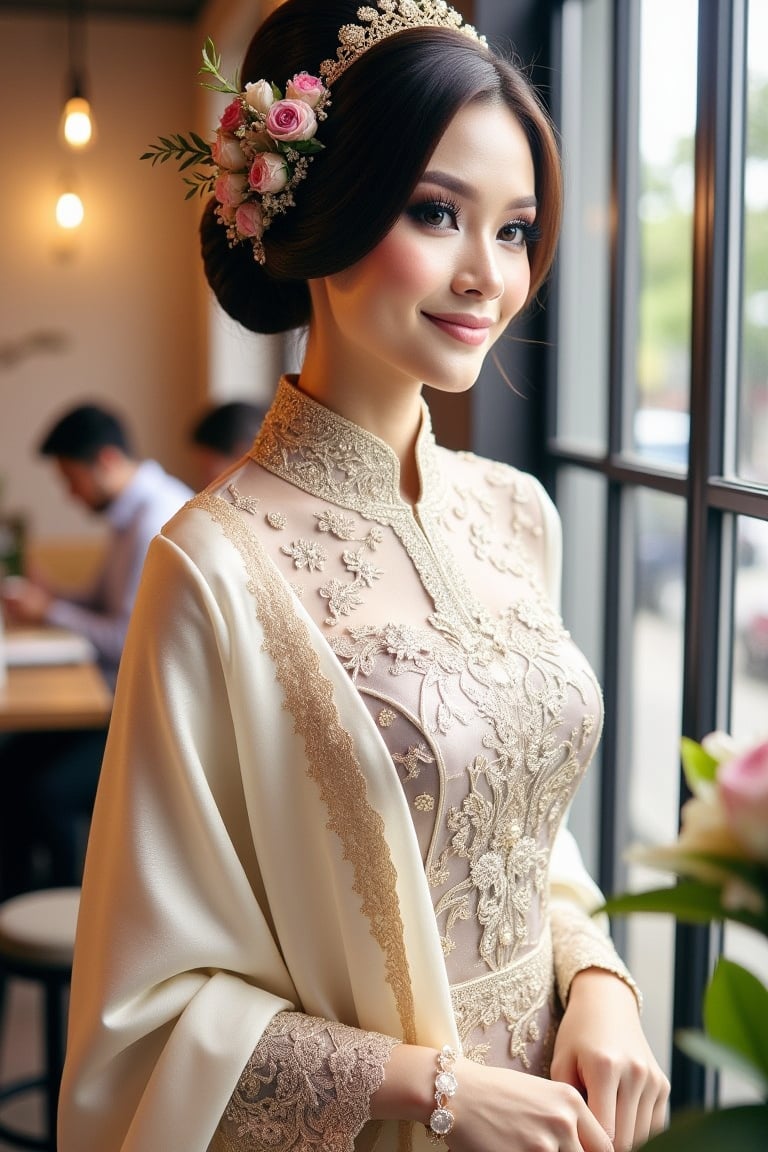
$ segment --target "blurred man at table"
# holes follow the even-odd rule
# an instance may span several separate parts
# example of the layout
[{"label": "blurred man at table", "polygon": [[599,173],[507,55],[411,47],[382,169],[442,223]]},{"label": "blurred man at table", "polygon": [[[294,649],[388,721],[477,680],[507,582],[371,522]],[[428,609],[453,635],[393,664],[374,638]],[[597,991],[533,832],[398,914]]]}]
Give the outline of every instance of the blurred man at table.
[{"label": "blurred man at table", "polygon": [[[14,580],[2,596],[6,619],[14,623],[56,625],[80,634],[90,640],[107,683],[113,687],[143,563],[151,539],[190,496],[190,489],[152,460],[140,460],[134,453],[125,424],[116,414],[100,406],[86,403],[69,411],[54,424],[40,444],[39,453],[53,461],[72,498],[106,519],[110,527],[103,565],[94,583],[78,595],[58,593],[50,584],[35,577]],[[83,832],[92,810],[107,730],[17,733],[0,747],[0,892],[3,898],[41,883],[56,885],[80,884]]]},{"label": "blurred man at table", "polygon": [[261,426],[266,409],[252,402],[239,400],[222,403],[209,409],[194,425],[191,434],[192,447],[197,471],[201,487],[205,487],[223,472],[237,462],[250,448]]}]

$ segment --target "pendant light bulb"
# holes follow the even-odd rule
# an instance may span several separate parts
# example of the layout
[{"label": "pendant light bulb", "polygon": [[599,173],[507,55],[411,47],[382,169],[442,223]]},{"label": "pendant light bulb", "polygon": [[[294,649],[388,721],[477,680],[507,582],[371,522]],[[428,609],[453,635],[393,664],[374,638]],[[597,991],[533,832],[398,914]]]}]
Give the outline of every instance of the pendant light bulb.
[{"label": "pendant light bulb", "polygon": [[79,196],[72,192],[65,192],[59,198],[56,205],[56,219],[59,227],[70,230],[78,228],[84,219],[84,206]]},{"label": "pendant light bulb", "polygon": [[92,140],[94,129],[93,120],[89,102],[82,95],[73,95],[66,103],[63,114],[63,123],[62,127],[64,138],[68,145],[74,149],[80,149],[86,147]]}]

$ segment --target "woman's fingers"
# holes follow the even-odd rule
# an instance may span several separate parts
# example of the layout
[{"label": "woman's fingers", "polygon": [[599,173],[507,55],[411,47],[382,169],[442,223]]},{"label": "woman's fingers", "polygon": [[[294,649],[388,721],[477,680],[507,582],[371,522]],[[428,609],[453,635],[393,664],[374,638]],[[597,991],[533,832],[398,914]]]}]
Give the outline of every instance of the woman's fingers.
[{"label": "woman's fingers", "polygon": [[[613,1141],[615,1152],[627,1152],[645,1142],[653,1132],[664,1127],[669,1089],[667,1080],[656,1066],[649,1066],[639,1062],[627,1062],[618,1074],[604,1076],[604,1088],[591,1090],[588,1103]],[[593,1084],[600,1084],[600,1078],[593,1078]]]},{"label": "woman's fingers", "polygon": [[[634,1130],[631,1142],[627,1147],[636,1147],[646,1142],[650,1136],[664,1128],[666,1123],[669,1088],[668,1080],[660,1074],[649,1077],[635,1111]],[[620,1146],[617,1141],[617,1152]]]}]

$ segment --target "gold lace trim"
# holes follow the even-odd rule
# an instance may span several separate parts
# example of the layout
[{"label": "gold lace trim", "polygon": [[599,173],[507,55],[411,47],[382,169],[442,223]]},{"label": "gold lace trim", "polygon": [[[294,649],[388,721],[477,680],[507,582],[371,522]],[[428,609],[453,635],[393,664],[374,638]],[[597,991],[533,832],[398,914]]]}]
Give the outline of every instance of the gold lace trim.
[{"label": "gold lace trim", "polygon": [[530,1068],[527,1045],[540,1039],[536,1015],[548,1001],[553,989],[553,966],[552,941],[549,931],[545,929],[536,947],[529,953],[502,971],[488,973],[481,978],[452,986],[451,996],[458,1029],[465,1054],[482,1062],[481,1046],[470,1046],[469,1038],[474,1029],[492,1027],[500,1018],[505,1020],[509,1036],[509,1054],[525,1068]]},{"label": "gold lace trim", "polygon": [[589,968],[598,968],[616,975],[631,988],[636,998],[639,1010],[642,1010],[642,994],[616,950],[613,942],[586,912],[576,907],[555,901],[551,907],[552,936],[554,949],[556,982],[561,1003],[566,1007],[572,981],[578,973]]},{"label": "gold lace trim", "polygon": [[250,1152],[299,1152],[320,1147],[331,1152],[352,1152],[356,1136],[370,1119],[370,1100],[383,1081],[385,1065],[398,1041],[377,1033],[365,1032],[342,1024],[297,1013],[282,1012],[272,1019],[255,1049],[226,1108],[208,1152],[220,1152],[247,1147]]},{"label": "gold lace trim", "polygon": [[[382,817],[369,805],[365,779],[357,759],[350,734],[341,725],[333,700],[333,687],[321,671],[318,657],[303,622],[298,618],[283,579],[269,561],[258,540],[226,501],[203,492],[191,504],[208,512],[242,556],[249,579],[247,588],[254,596],[257,614],[264,632],[264,648],[272,660],[285,694],[285,705],[303,737],[307,755],[307,774],[316,782],[329,814],[329,827],[340,837],[344,854],[354,867],[354,890],[360,897],[363,914],[369,919],[372,934],[384,953],[386,978],[393,991],[405,1041],[415,1041],[415,1010],[397,889],[397,876],[386,839]],[[309,681],[319,687],[310,695],[305,689]]]}]

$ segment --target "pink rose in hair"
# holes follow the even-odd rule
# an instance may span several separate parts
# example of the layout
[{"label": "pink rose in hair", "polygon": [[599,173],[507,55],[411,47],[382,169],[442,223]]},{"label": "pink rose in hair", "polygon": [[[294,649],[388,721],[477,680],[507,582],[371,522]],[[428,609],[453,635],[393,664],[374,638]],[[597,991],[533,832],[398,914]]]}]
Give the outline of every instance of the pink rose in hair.
[{"label": "pink rose in hair", "polygon": [[287,166],[283,157],[277,153],[271,152],[258,153],[251,167],[248,178],[250,187],[255,191],[261,193],[276,193],[281,191],[289,181],[289,174]]},{"label": "pink rose in hair", "polygon": [[740,755],[735,756],[720,765],[717,772],[717,783],[720,800],[725,812],[726,820],[733,834],[751,854],[760,859],[768,861],[768,740]]},{"label": "pink rose in hair", "polygon": [[261,237],[263,233],[263,215],[260,206],[252,201],[246,201],[238,206],[235,215],[235,225],[239,235],[246,238]]},{"label": "pink rose in hair", "polygon": [[286,142],[308,140],[315,136],[317,129],[317,122],[314,111],[308,104],[301,100],[284,99],[274,103],[269,110],[266,120],[266,129],[275,140]]},{"label": "pink rose in hair", "polygon": [[216,179],[214,186],[214,196],[219,203],[227,207],[235,208],[242,202],[247,192],[247,174],[241,173],[225,172]]},{"label": "pink rose in hair", "polygon": [[324,85],[318,78],[304,71],[297,74],[286,84],[286,97],[293,100],[298,100],[306,103],[314,109],[326,92]]},{"label": "pink rose in hair", "polygon": [[247,166],[247,161],[239,142],[237,138],[225,132],[217,131],[217,137],[212,146],[212,156],[217,166],[233,171],[243,171]]},{"label": "pink rose in hair", "polygon": [[239,98],[234,98],[225,109],[220,119],[220,129],[225,132],[233,133],[240,125],[244,123],[244,114],[241,102]]}]

